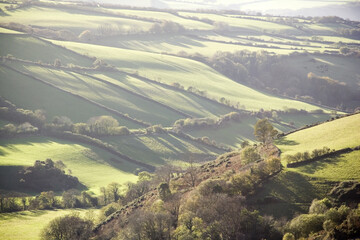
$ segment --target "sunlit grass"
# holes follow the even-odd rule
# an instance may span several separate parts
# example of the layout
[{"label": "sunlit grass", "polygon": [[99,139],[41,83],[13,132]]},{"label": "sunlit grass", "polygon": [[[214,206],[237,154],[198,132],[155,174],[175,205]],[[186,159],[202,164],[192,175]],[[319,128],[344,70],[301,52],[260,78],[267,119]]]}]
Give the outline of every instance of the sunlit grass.
[{"label": "sunlit grass", "polygon": [[66,42],[52,41],[55,43],[63,45],[71,49],[81,53],[86,53],[100,58],[122,70],[133,72],[138,71],[140,75],[163,82],[170,84],[177,82],[187,88],[191,86],[206,92],[208,97],[218,99],[224,97],[235,104],[238,102],[249,110],[270,109],[282,109],[285,107],[290,107],[300,109],[312,110],[320,108],[315,106],[301,102],[272,96],[260,92],[235,82],[224,76],[202,63],[188,59],[159,54],[150,53],[138,51],[128,50],[111,47],[106,47],[95,45],[71,42]]},{"label": "sunlit grass", "polygon": [[67,165],[67,169],[71,169],[73,175],[78,177],[79,181],[88,187],[92,192],[98,193],[100,187],[105,186],[111,182],[115,182],[124,183],[128,181],[136,181],[137,177],[132,172],[138,167],[102,150],[97,148],[65,141],[61,141],[50,138],[38,137],[25,137],[27,138],[1,140],[0,145],[0,164],[2,167],[11,166],[28,166],[33,165],[36,160],[40,160],[45,161],[48,157],[54,161],[62,160]]},{"label": "sunlit grass", "polygon": [[[121,89],[77,73],[70,72],[59,70],[49,69],[36,66],[32,66],[24,65],[23,70],[40,79],[53,84],[61,89],[74,93],[101,104],[105,106],[123,113],[129,114],[131,117],[155,124],[170,125],[178,119],[183,118],[183,116],[172,110],[143,98],[130,93]],[[131,128],[134,124],[126,126]]]},{"label": "sunlit grass", "polygon": [[16,34],[10,34],[0,33],[0,55],[3,56],[10,54],[14,57],[35,62],[42,61],[40,62],[54,64],[55,59],[59,59],[63,65],[72,64],[83,66],[91,66],[93,61],[85,57],[79,55],[57,46],[51,45],[51,44],[33,37],[26,35]]},{"label": "sunlit grass", "polygon": [[40,235],[43,228],[52,220],[57,217],[63,216],[71,213],[80,214],[81,217],[85,217],[91,213],[95,218],[99,214],[99,210],[94,210],[74,209],[70,210],[66,209],[67,210],[42,210],[26,211],[11,213],[0,213],[0,238],[3,240],[33,240],[40,239]]},{"label": "sunlit grass", "polygon": [[326,146],[332,149],[336,149],[337,150],[348,147],[354,147],[360,145],[360,113],[352,116],[346,117],[310,128],[300,131],[296,132],[285,137],[277,141],[276,144],[281,150],[283,155],[292,154],[299,152],[309,151],[310,152],[314,149],[318,149]]},{"label": "sunlit grass", "polygon": [[[58,116],[67,116],[74,122],[85,122],[91,117],[103,115],[111,115],[111,113],[86,101],[63,92],[26,76],[22,75],[4,67],[0,67],[0,81],[1,85],[0,92],[1,96],[15,104],[17,107],[32,110],[41,109],[45,110],[48,121],[52,121],[53,117]],[[121,125],[126,125],[130,127],[138,127],[137,125],[116,117]],[[48,79],[48,75],[43,75],[42,79]]]}]

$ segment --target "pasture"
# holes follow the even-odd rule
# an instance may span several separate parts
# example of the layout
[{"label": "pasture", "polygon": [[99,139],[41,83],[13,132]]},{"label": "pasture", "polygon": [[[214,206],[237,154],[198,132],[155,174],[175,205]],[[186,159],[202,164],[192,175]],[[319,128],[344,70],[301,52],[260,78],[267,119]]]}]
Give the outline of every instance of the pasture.
[{"label": "pasture", "polygon": [[[39,109],[45,110],[47,118],[49,122],[56,116],[67,116],[74,122],[86,122],[90,117],[105,115],[113,115],[109,112],[82,99],[76,97],[28,77],[18,73],[10,69],[4,67],[0,67],[0,79],[1,85],[0,92],[1,96],[15,104],[17,107],[34,110]],[[113,116],[119,121],[120,125],[124,125],[133,128],[139,127],[138,125],[121,118]],[[13,94],[15,92],[18,94]]]},{"label": "pasture", "polygon": [[344,148],[350,147],[354,147],[360,145],[360,131],[357,130],[360,129],[360,114],[356,114],[351,116],[346,117],[333,121],[328,122],[309,128],[293,133],[282,138],[276,141],[276,145],[281,149],[283,155],[288,155],[286,154],[292,155],[298,152],[302,152],[307,151],[311,152],[313,149],[317,149],[322,148],[326,146],[332,149],[338,150]]},{"label": "pasture", "polygon": [[40,235],[43,228],[52,220],[57,217],[64,216],[70,214],[78,214],[82,217],[94,217],[96,218],[99,213],[99,210],[87,210],[81,209],[63,210],[57,209],[59,210],[40,210],[26,211],[10,213],[0,213],[0,238],[3,240],[35,240],[40,239]]},{"label": "pasture", "polygon": [[[78,177],[79,181],[87,187],[91,191],[97,194],[100,187],[105,186],[112,182],[124,183],[129,181],[134,182],[138,178],[133,173],[138,166],[123,160],[118,157],[98,148],[66,141],[59,140],[52,138],[33,136],[35,137],[28,137],[9,139],[0,139],[0,167],[6,172],[6,167],[19,166],[28,166],[33,165],[36,160],[40,160],[45,161],[48,157],[54,161],[60,160],[64,162],[67,168],[71,170],[73,176]],[[9,181],[8,185],[13,184]]]},{"label": "pasture", "polygon": [[234,104],[240,103],[241,105],[245,105],[247,110],[258,110],[262,108],[267,110],[272,109],[282,109],[285,107],[290,107],[298,109],[313,110],[318,109],[318,107],[305,103],[284,98],[276,97],[258,91],[238,83],[226,77],[204,64],[193,60],[166,55],[109,47],[81,43],[52,41],[80,53],[98,57],[113,65],[119,69],[133,73],[138,72],[141,76],[145,77],[168,84],[179,83],[186,88],[190,86],[205,92],[208,97],[218,99],[224,97]]}]

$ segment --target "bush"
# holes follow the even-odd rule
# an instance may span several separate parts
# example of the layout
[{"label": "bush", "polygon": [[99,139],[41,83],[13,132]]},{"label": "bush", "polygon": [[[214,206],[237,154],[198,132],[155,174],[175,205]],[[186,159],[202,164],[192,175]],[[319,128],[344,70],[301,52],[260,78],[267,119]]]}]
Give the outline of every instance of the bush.
[{"label": "bush", "polygon": [[85,240],[89,239],[92,233],[92,228],[93,224],[90,220],[85,220],[74,214],[65,216],[61,217],[58,217],[51,221],[43,230],[41,235],[41,239],[46,240],[60,240],[58,239],[69,240],[75,239],[78,240]]},{"label": "bush", "polygon": [[249,146],[241,150],[241,156],[242,162],[244,165],[247,164],[254,162],[260,159],[261,159],[261,157],[258,153],[256,149],[256,148]]}]

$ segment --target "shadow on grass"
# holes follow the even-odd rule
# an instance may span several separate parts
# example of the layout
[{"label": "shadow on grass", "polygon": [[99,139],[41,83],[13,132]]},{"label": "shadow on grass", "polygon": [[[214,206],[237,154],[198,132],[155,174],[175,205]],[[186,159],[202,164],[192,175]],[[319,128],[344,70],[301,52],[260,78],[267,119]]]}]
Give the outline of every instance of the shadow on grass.
[{"label": "shadow on grass", "polygon": [[336,156],[330,157],[313,162],[302,166],[297,167],[298,170],[305,173],[309,174],[313,174],[317,171],[322,170],[330,166],[331,165],[338,165],[336,164],[340,161],[339,159],[344,155],[339,155],[341,156]]},{"label": "shadow on grass", "polygon": [[299,143],[295,141],[286,139],[287,138],[282,138],[277,140],[274,142],[278,145],[287,145],[289,146],[298,145]]}]

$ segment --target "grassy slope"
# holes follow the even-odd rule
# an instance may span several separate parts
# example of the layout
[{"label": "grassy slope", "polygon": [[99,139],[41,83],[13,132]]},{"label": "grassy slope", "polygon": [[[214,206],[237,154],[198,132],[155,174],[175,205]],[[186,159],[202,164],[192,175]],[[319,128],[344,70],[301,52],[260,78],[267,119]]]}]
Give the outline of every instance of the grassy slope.
[{"label": "grassy slope", "polygon": [[[0,80],[1,86],[0,91],[0,95],[12,102],[18,107],[32,110],[41,109],[45,109],[47,118],[51,121],[54,116],[67,116],[75,122],[86,122],[90,117],[104,115],[111,115],[108,111],[68,94],[25,76],[15,72],[7,68],[0,67]],[[117,118],[121,125],[126,125],[130,127],[138,127],[136,124],[119,118]]]},{"label": "grassy slope", "polygon": [[284,33],[298,34],[302,33],[302,32],[293,27],[276,23],[269,22],[252,19],[243,19],[215,14],[199,13],[183,12],[178,13],[182,16],[194,16],[200,18],[207,18],[212,20],[216,22],[222,22],[227,24],[232,27],[235,27],[242,30],[248,31],[259,32],[263,32],[264,30],[269,32]]},{"label": "grassy slope", "polygon": [[105,137],[101,139],[115,146],[122,153],[144,162],[154,165],[173,164],[182,166],[185,162],[190,160],[190,158],[200,160],[206,160],[215,159],[217,154],[223,153],[224,152],[192,141],[185,140],[169,134],[158,134],[153,136],[135,136],[113,137]]},{"label": "grassy slope", "polygon": [[43,160],[50,158],[55,161],[62,160],[72,172],[72,175],[78,177],[80,182],[87,186],[91,191],[98,192],[101,186],[105,186],[111,182],[116,182],[123,183],[129,181],[136,181],[137,177],[132,172],[138,167],[122,160],[115,156],[97,148],[65,141],[56,140],[52,138],[36,137],[25,137],[20,139],[2,139],[0,142],[0,165],[4,170],[8,166],[27,166],[32,165],[37,160]]},{"label": "grassy slope", "polygon": [[25,71],[40,79],[53,84],[61,89],[63,89],[87,98],[101,104],[136,118],[154,124],[170,125],[178,119],[183,117],[183,116],[165,107],[132,94],[121,89],[115,88],[111,85],[101,82],[80,74],[59,70],[52,69],[29,65],[23,65],[20,71]]},{"label": "grassy slope", "polygon": [[49,28],[57,30],[67,29],[78,35],[85,30],[90,30],[95,33],[100,25],[105,24],[109,24],[115,28],[119,27],[124,29],[128,29],[133,26],[141,30],[148,30],[153,23],[148,22],[104,15],[95,13],[72,9],[60,9],[32,6],[34,7],[20,9],[13,11],[7,11],[7,16],[1,18],[3,22],[16,22],[21,24],[30,25]]},{"label": "grassy slope", "polygon": [[165,12],[149,11],[138,10],[122,9],[105,9],[107,10],[116,13],[120,13],[129,16],[133,16],[149,18],[160,20],[176,22],[183,26],[187,29],[191,29],[191,30],[195,29],[200,30],[210,30],[213,28],[212,25],[198,21],[183,18],[170,13]]},{"label": "grassy slope", "polygon": [[155,100],[176,109],[195,117],[210,117],[223,115],[233,111],[231,108],[211,102],[202,98],[196,96],[187,92],[183,92],[172,88],[162,86],[158,84],[144,81],[134,77],[121,73],[106,73],[96,72],[98,73],[93,73],[93,75],[102,79],[118,85],[131,91],[136,92],[142,95]]},{"label": "grassy slope", "polygon": [[[293,168],[288,168],[265,184],[249,201],[256,202],[270,196],[281,200],[275,203],[270,203],[256,204],[264,214],[274,214],[279,217],[284,216],[292,216],[298,212],[306,212],[313,198],[324,198],[333,186],[328,181],[359,180],[360,162],[359,163],[360,151],[356,151],[331,158],[328,158],[299,167]],[[323,124],[288,135],[284,140],[278,142],[277,146],[286,154],[294,153],[298,151],[310,151],[315,148],[319,148],[325,145],[337,149],[348,147],[353,147],[360,144],[359,127],[360,114],[347,117]]]},{"label": "grassy slope", "polygon": [[312,72],[319,76],[328,76],[334,79],[339,81],[344,82],[352,86],[359,88],[359,82],[360,70],[358,66],[360,65],[360,59],[355,57],[335,56],[326,56],[308,55],[306,56],[301,56],[293,57],[284,61],[284,66],[292,71],[297,73],[305,77],[310,72]]},{"label": "grassy slope", "polygon": [[[272,53],[281,54],[289,54],[295,51],[299,51],[306,50],[310,52],[317,50],[323,51],[325,49],[319,48],[312,48],[305,46],[279,45],[281,44],[268,43],[242,40],[237,42],[254,44],[254,46],[233,44],[229,43],[224,43],[197,39],[189,36],[177,35],[178,36],[170,35],[169,36],[163,35],[158,36],[150,36],[145,39],[137,37],[111,37],[97,42],[102,45],[113,46],[128,49],[160,53],[164,52],[174,54],[176,54],[183,51],[189,54],[193,54],[198,53],[205,56],[210,57],[219,51],[225,51],[232,52],[244,50],[255,51],[255,52],[264,50]],[[272,47],[257,47],[256,44],[267,45]]]},{"label": "grassy slope", "polygon": [[79,55],[57,46],[51,45],[51,44],[28,35],[14,34],[10,34],[0,33],[0,55],[3,56],[10,54],[17,58],[34,61],[34,62],[41,61],[45,63],[53,64],[55,59],[59,59],[62,63],[64,65],[71,63],[76,65],[85,66],[91,66],[93,61],[89,59]]},{"label": "grassy slope", "polygon": [[329,147],[329,148],[338,150],[347,147],[354,147],[360,145],[360,113],[355,115],[346,117],[339,119],[335,121],[328,122],[317,126],[293,133],[279,140],[276,144],[281,150],[284,155],[289,154],[293,154],[297,152],[311,151],[317,148],[321,148],[325,146]]},{"label": "grassy slope", "polygon": [[[41,230],[52,220],[57,217],[58,217],[73,213],[78,214],[83,217],[89,214],[98,215],[100,210],[92,210],[74,209],[72,210],[41,210],[27,211],[11,213],[4,213],[0,214],[0,238],[3,240],[31,240],[40,239]],[[92,211],[92,213],[89,212]]]},{"label": "grassy slope", "polygon": [[[235,123],[233,122],[223,127],[217,128],[209,128],[196,130],[190,130],[186,132],[195,137],[200,137],[207,136],[211,139],[230,147],[239,148],[241,143],[246,140],[251,141],[255,141],[254,132],[254,126],[258,119],[253,117],[241,121],[240,123]],[[329,119],[331,117],[326,114],[312,114],[302,115],[288,114],[284,114],[279,116],[283,122],[288,122],[293,121],[295,127],[299,128],[312,123],[317,122],[321,122]],[[292,128],[272,122],[273,126],[281,132],[287,132],[293,130]]]},{"label": "grassy slope", "polygon": [[137,71],[142,75],[169,84],[177,82],[186,87],[192,86],[201,90],[205,90],[210,97],[218,99],[225,97],[234,103],[239,102],[249,110],[270,109],[282,109],[286,106],[294,108],[310,110],[319,108],[312,105],[300,102],[264,94],[243,85],[239,84],[220,74],[211,68],[199,62],[187,59],[165,55],[109,47],[87,44],[71,42],[65,42],[53,41],[76,51],[98,57],[115,66],[123,70],[132,72]]}]

